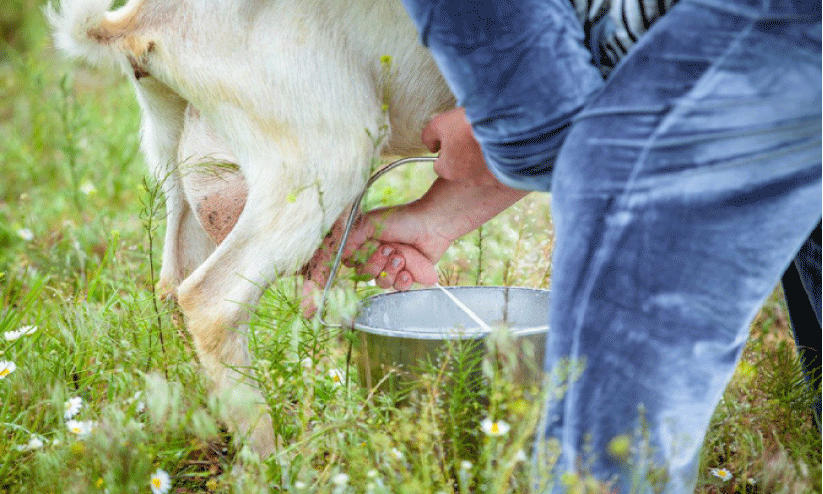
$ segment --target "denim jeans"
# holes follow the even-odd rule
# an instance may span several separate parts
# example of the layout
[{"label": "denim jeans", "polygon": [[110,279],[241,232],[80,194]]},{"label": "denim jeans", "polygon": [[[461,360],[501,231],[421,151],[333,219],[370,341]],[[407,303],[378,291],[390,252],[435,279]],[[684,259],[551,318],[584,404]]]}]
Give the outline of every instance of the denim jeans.
[{"label": "denim jeans", "polygon": [[[652,486],[630,478],[629,470],[642,473],[657,466],[666,479],[663,493],[690,493],[694,490],[699,453],[710,419],[739,360],[753,318],[821,219],[821,40],[820,3],[785,0],[682,0],[643,36],[574,121],[560,151],[554,170],[552,206],[556,237],[546,362],[558,382],[562,379],[555,364],[568,360],[583,364],[580,376],[568,382],[565,394],[550,403],[545,423],[545,435],[560,440],[559,471],[587,470],[603,480],[615,479],[621,492],[652,492]],[[609,454],[609,442],[626,434],[634,440],[628,460]],[[820,314],[819,246],[816,276],[801,275],[817,287],[816,312]]]}]

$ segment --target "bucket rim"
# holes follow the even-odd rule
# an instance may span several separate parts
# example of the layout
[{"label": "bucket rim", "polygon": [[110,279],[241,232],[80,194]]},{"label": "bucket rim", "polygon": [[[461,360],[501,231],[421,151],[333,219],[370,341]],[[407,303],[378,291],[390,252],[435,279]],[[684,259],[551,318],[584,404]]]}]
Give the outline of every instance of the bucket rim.
[{"label": "bucket rim", "polygon": [[[433,330],[425,328],[410,326],[403,329],[390,329],[377,327],[359,322],[364,307],[388,297],[398,297],[407,296],[413,292],[441,292],[440,288],[426,288],[413,290],[388,292],[373,295],[360,302],[356,317],[351,322],[351,328],[368,334],[410,340],[443,340],[480,339],[490,335],[489,331],[479,327],[455,328],[450,328],[446,330]],[[455,286],[443,286],[442,288],[454,292],[474,290],[498,290],[541,293],[549,294],[551,290],[531,287],[496,285],[457,285]],[[548,324],[510,330],[513,336],[524,337],[547,332],[549,328]],[[495,326],[492,330],[499,328],[501,326]]]}]

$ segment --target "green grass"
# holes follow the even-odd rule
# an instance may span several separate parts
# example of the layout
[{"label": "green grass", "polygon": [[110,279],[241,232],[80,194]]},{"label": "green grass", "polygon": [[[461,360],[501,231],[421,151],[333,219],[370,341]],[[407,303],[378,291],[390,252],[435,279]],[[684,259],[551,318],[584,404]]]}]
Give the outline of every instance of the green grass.
[{"label": "green grass", "polygon": [[[155,298],[152,286],[158,268],[163,214],[150,183],[144,185],[144,168],[138,149],[139,114],[130,86],[121,79],[69,66],[52,51],[34,1],[16,0],[6,4],[0,20],[0,170],[0,333],[35,324],[37,331],[13,341],[0,340],[0,360],[13,361],[18,368],[0,381],[0,492],[23,493],[148,492],[149,476],[159,467],[172,474],[175,492],[374,492],[534,492],[529,480],[533,466],[520,460],[520,451],[528,451],[540,401],[538,389],[512,385],[507,360],[485,361],[479,384],[468,373],[449,370],[453,363],[472,359],[465,349],[453,347],[446,358],[431,363],[398,407],[392,394],[372,393],[357,383],[355,372],[343,386],[329,376],[333,370],[346,370],[350,338],[298,316],[299,281],[287,277],[268,290],[250,326],[256,373],[272,411],[276,433],[282,440],[275,456],[262,463],[233,442],[218,420],[220,403],[209,397],[176,307]],[[808,493],[821,491],[821,438],[808,412],[811,393],[804,392],[780,291],[776,291],[756,319],[744,358],[713,419],[701,461],[698,493]],[[444,284],[499,284],[547,287],[550,281],[551,221],[545,198],[535,195],[456,245],[440,265]],[[398,170],[376,185],[369,197],[372,205],[399,203],[427,186],[422,167]],[[80,439],[65,426],[64,402],[75,395],[84,400],[76,419],[96,423],[92,434]],[[505,420],[514,426],[507,435],[491,439],[480,432],[479,420],[487,415]],[[347,310],[374,289],[363,285],[335,296],[335,311]],[[724,483],[711,475],[710,468],[726,468],[734,477]],[[42,448],[20,451],[34,435],[44,443]],[[573,488],[583,493],[589,484],[583,479]],[[501,355],[511,342],[499,341]],[[551,450],[540,462],[552,462]]]}]

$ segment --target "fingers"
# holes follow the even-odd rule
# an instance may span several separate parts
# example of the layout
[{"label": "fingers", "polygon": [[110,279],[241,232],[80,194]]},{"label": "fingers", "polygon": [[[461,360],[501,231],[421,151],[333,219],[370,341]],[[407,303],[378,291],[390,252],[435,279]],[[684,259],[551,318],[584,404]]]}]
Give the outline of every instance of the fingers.
[{"label": "fingers", "polygon": [[357,272],[364,275],[374,278],[376,284],[380,287],[386,289],[393,287],[398,290],[407,290],[415,282],[430,286],[437,282],[437,275],[434,263],[414,247],[403,244],[384,243],[379,245],[371,254],[364,263],[357,265]]}]

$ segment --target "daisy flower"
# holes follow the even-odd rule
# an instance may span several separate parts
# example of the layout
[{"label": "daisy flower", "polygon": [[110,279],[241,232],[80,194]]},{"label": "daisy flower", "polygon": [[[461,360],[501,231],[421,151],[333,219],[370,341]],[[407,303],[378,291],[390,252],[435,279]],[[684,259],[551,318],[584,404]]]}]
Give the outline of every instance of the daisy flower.
[{"label": "daisy flower", "polygon": [[44,445],[43,441],[39,437],[32,435],[28,443],[24,445],[19,445],[15,446],[15,450],[23,452],[30,451],[42,448]]},{"label": "daisy flower", "polygon": [[328,374],[333,383],[337,385],[341,385],[344,383],[345,379],[343,372],[337,369],[331,369]]},{"label": "daisy flower", "polygon": [[15,362],[2,360],[0,363],[0,379],[5,379],[8,375],[17,369]]},{"label": "daisy flower", "polygon": [[732,476],[731,472],[724,468],[713,468],[709,470],[713,476],[725,482],[729,480],[733,477]]},{"label": "daisy flower", "polygon": [[497,421],[494,421],[488,418],[482,420],[480,424],[481,430],[487,435],[493,437],[501,436],[507,434],[511,427],[507,422],[501,420]]},{"label": "daisy flower", "polygon": [[145,402],[141,400],[142,395],[142,391],[137,391],[132,397],[132,398],[128,400],[128,403],[135,403],[136,401],[135,411],[139,414],[144,412],[146,408]]},{"label": "daisy flower", "polygon": [[333,477],[331,481],[333,485],[340,487],[346,486],[351,478],[347,474],[343,473],[339,473]]},{"label": "daisy flower", "polygon": [[23,326],[16,330],[5,332],[4,335],[5,340],[10,341],[16,340],[22,336],[32,334],[38,330],[37,326],[30,325],[26,326]]},{"label": "daisy flower", "polygon": [[32,241],[34,238],[34,234],[31,229],[26,228],[22,228],[17,230],[17,232],[16,232],[19,237],[25,241]]},{"label": "daisy flower", "polygon": [[169,474],[163,470],[158,468],[151,476],[150,481],[150,486],[152,494],[164,494],[168,493],[171,487],[171,480]]},{"label": "daisy flower", "polygon": [[93,429],[93,422],[87,421],[67,420],[66,425],[69,431],[76,435],[80,438],[87,436]]},{"label": "daisy flower", "polygon": [[67,420],[71,419],[77,415],[83,404],[83,401],[81,397],[73,397],[64,403],[64,419]]},{"label": "daisy flower", "polygon": [[79,188],[81,192],[85,195],[89,195],[93,194],[97,192],[97,190],[95,186],[92,182],[88,181],[85,181]]}]

